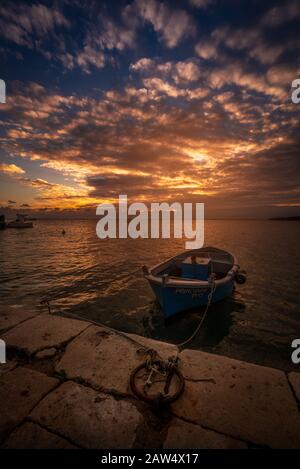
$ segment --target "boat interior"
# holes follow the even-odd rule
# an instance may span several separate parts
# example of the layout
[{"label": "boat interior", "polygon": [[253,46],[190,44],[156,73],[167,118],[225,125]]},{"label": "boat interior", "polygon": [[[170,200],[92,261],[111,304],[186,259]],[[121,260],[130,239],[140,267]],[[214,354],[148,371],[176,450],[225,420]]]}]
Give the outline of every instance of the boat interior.
[{"label": "boat interior", "polygon": [[188,251],[165,262],[153,268],[151,274],[158,276],[165,276],[188,279],[208,280],[213,273],[217,280],[225,277],[234,264],[234,257],[226,251],[215,248],[206,247],[196,250]]}]

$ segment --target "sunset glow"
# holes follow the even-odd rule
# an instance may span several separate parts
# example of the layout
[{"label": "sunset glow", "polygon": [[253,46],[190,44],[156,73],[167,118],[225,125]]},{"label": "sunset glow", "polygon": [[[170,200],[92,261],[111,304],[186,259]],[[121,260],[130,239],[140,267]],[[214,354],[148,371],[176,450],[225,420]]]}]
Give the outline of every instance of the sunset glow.
[{"label": "sunset glow", "polygon": [[[8,4],[0,10],[1,53],[3,64],[1,72],[7,86],[7,102],[0,105],[1,140],[1,204],[3,209],[51,210],[58,209],[68,214],[83,209],[93,214],[98,203],[116,200],[119,194],[126,193],[129,199],[152,201],[174,200],[205,202],[208,215],[218,216],[221,209],[225,216],[262,216],[282,213],[295,214],[299,205],[299,107],[291,102],[291,81],[300,76],[299,57],[300,36],[292,33],[299,27],[300,5],[297,1],[251,3],[242,11],[229,15],[235,2],[219,2],[217,16],[215,1],[161,2],[157,0],[134,0],[126,2],[81,2],[71,6],[65,1],[53,9],[45,1],[35,8],[24,3]],[[46,25],[39,20],[46,15],[48,19]]]}]

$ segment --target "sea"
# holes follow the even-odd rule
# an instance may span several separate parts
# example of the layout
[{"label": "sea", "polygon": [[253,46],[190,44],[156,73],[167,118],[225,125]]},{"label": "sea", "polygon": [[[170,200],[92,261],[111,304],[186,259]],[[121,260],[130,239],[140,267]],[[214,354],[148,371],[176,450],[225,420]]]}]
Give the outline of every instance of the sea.
[{"label": "sea", "polygon": [[[21,230],[11,229],[0,231],[0,293],[2,306],[26,307],[42,311],[46,308],[39,303],[43,297],[49,298],[52,310],[56,312],[69,312],[124,331],[174,343],[180,343],[192,334],[203,314],[203,308],[186,312],[166,321],[142,272],[142,265],[152,266],[185,250],[185,239],[99,239],[96,234],[96,220],[73,220],[38,220],[34,222],[34,228]],[[300,222],[279,220],[205,220],[205,245],[218,247],[229,251],[237,256],[239,264],[247,273],[247,283],[237,286],[232,296],[211,307],[202,328],[190,347],[288,371],[295,368],[291,361],[291,343],[296,338],[300,338]]]}]

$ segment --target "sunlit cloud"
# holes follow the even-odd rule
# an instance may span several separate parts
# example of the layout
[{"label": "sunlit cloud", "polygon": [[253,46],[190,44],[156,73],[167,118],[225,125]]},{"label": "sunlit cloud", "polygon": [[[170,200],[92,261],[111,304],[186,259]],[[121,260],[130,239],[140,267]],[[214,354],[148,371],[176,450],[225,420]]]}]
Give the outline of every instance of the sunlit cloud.
[{"label": "sunlit cloud", "polygon": [[158,0],[136,0],[136,4],[139,10],[141,17],[146,21],[150,22],[161,40],[165,43],[167,47],[172,48],[176,46],[183,38],[189,36],[195,32],[195,27],[193,19],[183,10],[173,8],[165,2],[161,2]]},{"label": "sunlit cloud", "polygon": [[25,172],[22,168],[14,164],[12,164],[0,163],[0,172],[6,173],[9,174],[24,174]]},{"label": "sunlit cloud", "polygon": [[39,38],[43,38],[58,27],[68,28],[70,24],[69,22],[59,10],[55,8],[49,8],[42,4],[35,4],[31,5],[21,4],[13,4],[10,2],[3,2],[2,6],[0,9],[0,34],[10,41],[12,41],[19,45],[26,46],[30,48],[34,47],[33,34],[37,35]]},{"label": "sunlit cloud", "polygon": [[[126,193],[131,199],[202,201],[210,207],[233,207],[240,213],[247,207],[262,203],[269,206],[297,206],[299,199],[299,109],[289,101],[291,81],[300,73],[299,62],[293,59],[293,50],[298,38],[290,32],[279,42],[276,29],[297,20],[299,15],[296,3],[291,1],[284,7],[278,3],[275,10],[262,6],[252,22],[241,13],[239,23],[215,21],[217,2],[205,0],[191,0],[179,7],[163,0],[134,0],[111,10],[100,4],[88,9],[75,4],[79,25],[75,25],[67,5],[47,12],[38,3],[35,9],[25,6],[10,6],[0,10],[8,28],[0,31],[9,48],[13,44],[16,67],[21,65],[19,53],[30,50],[47,68],[49,84],[42,73],[21,83],[18,76],[10,82],[7,102],[0,107],[1,132],[0,139],[3,162],[0,167],[1,178],[20,187],[26,203],[33,209],[54,208],[70,209],[92,208],[101,201],[116,201],[119,193]],[[199,20],[203,15],[210,19],[204,27]],[[43,11],[47,18],[43,27],[39,22]],[[0,197],[5,201],[16,196],[11,193]]]}]

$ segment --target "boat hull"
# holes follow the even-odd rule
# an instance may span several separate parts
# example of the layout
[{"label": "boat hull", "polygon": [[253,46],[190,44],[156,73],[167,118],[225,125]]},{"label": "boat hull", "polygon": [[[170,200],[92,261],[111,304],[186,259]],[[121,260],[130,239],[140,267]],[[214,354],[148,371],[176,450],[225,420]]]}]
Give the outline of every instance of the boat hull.
[{"label": "boat hull", "polygon": [[[144,276],[148,281],[157,299],[160,304],[165,317],[168,318],[184,311],[200,307],[209,303],[210,299],[210,294],[212,291],[212,303],[218,302],[231,295],[234,288],[235,282],[240,271],[239,265],[236,257],[230,253],[221,249],[207,246],[199,249],[186,251],[159,264],[150,269],[146,266],[143,267]],[[244,276],[241,271],[240,276],[240,283],[244,282]]]},{"label": "boat hull", "polygon": [[11,222],[6,225],[7,228],[24,229],[29,228],[33,228],[33,223],[31,222],[26,222],[22,223],[16,222]]},{"label": "boat hull", "polygon": [[[186,310],[194,309],[207,304],[208,302],[208,296],[212,288],[208,287],[179,286],[175,287],[158,285],[149,281],[150,285],[164,313],[166,319]],[[234,288],[234,280],[232,279],[221,285],[216,287],[212,297],[212,303],[218,302],[231,295]]]}]

